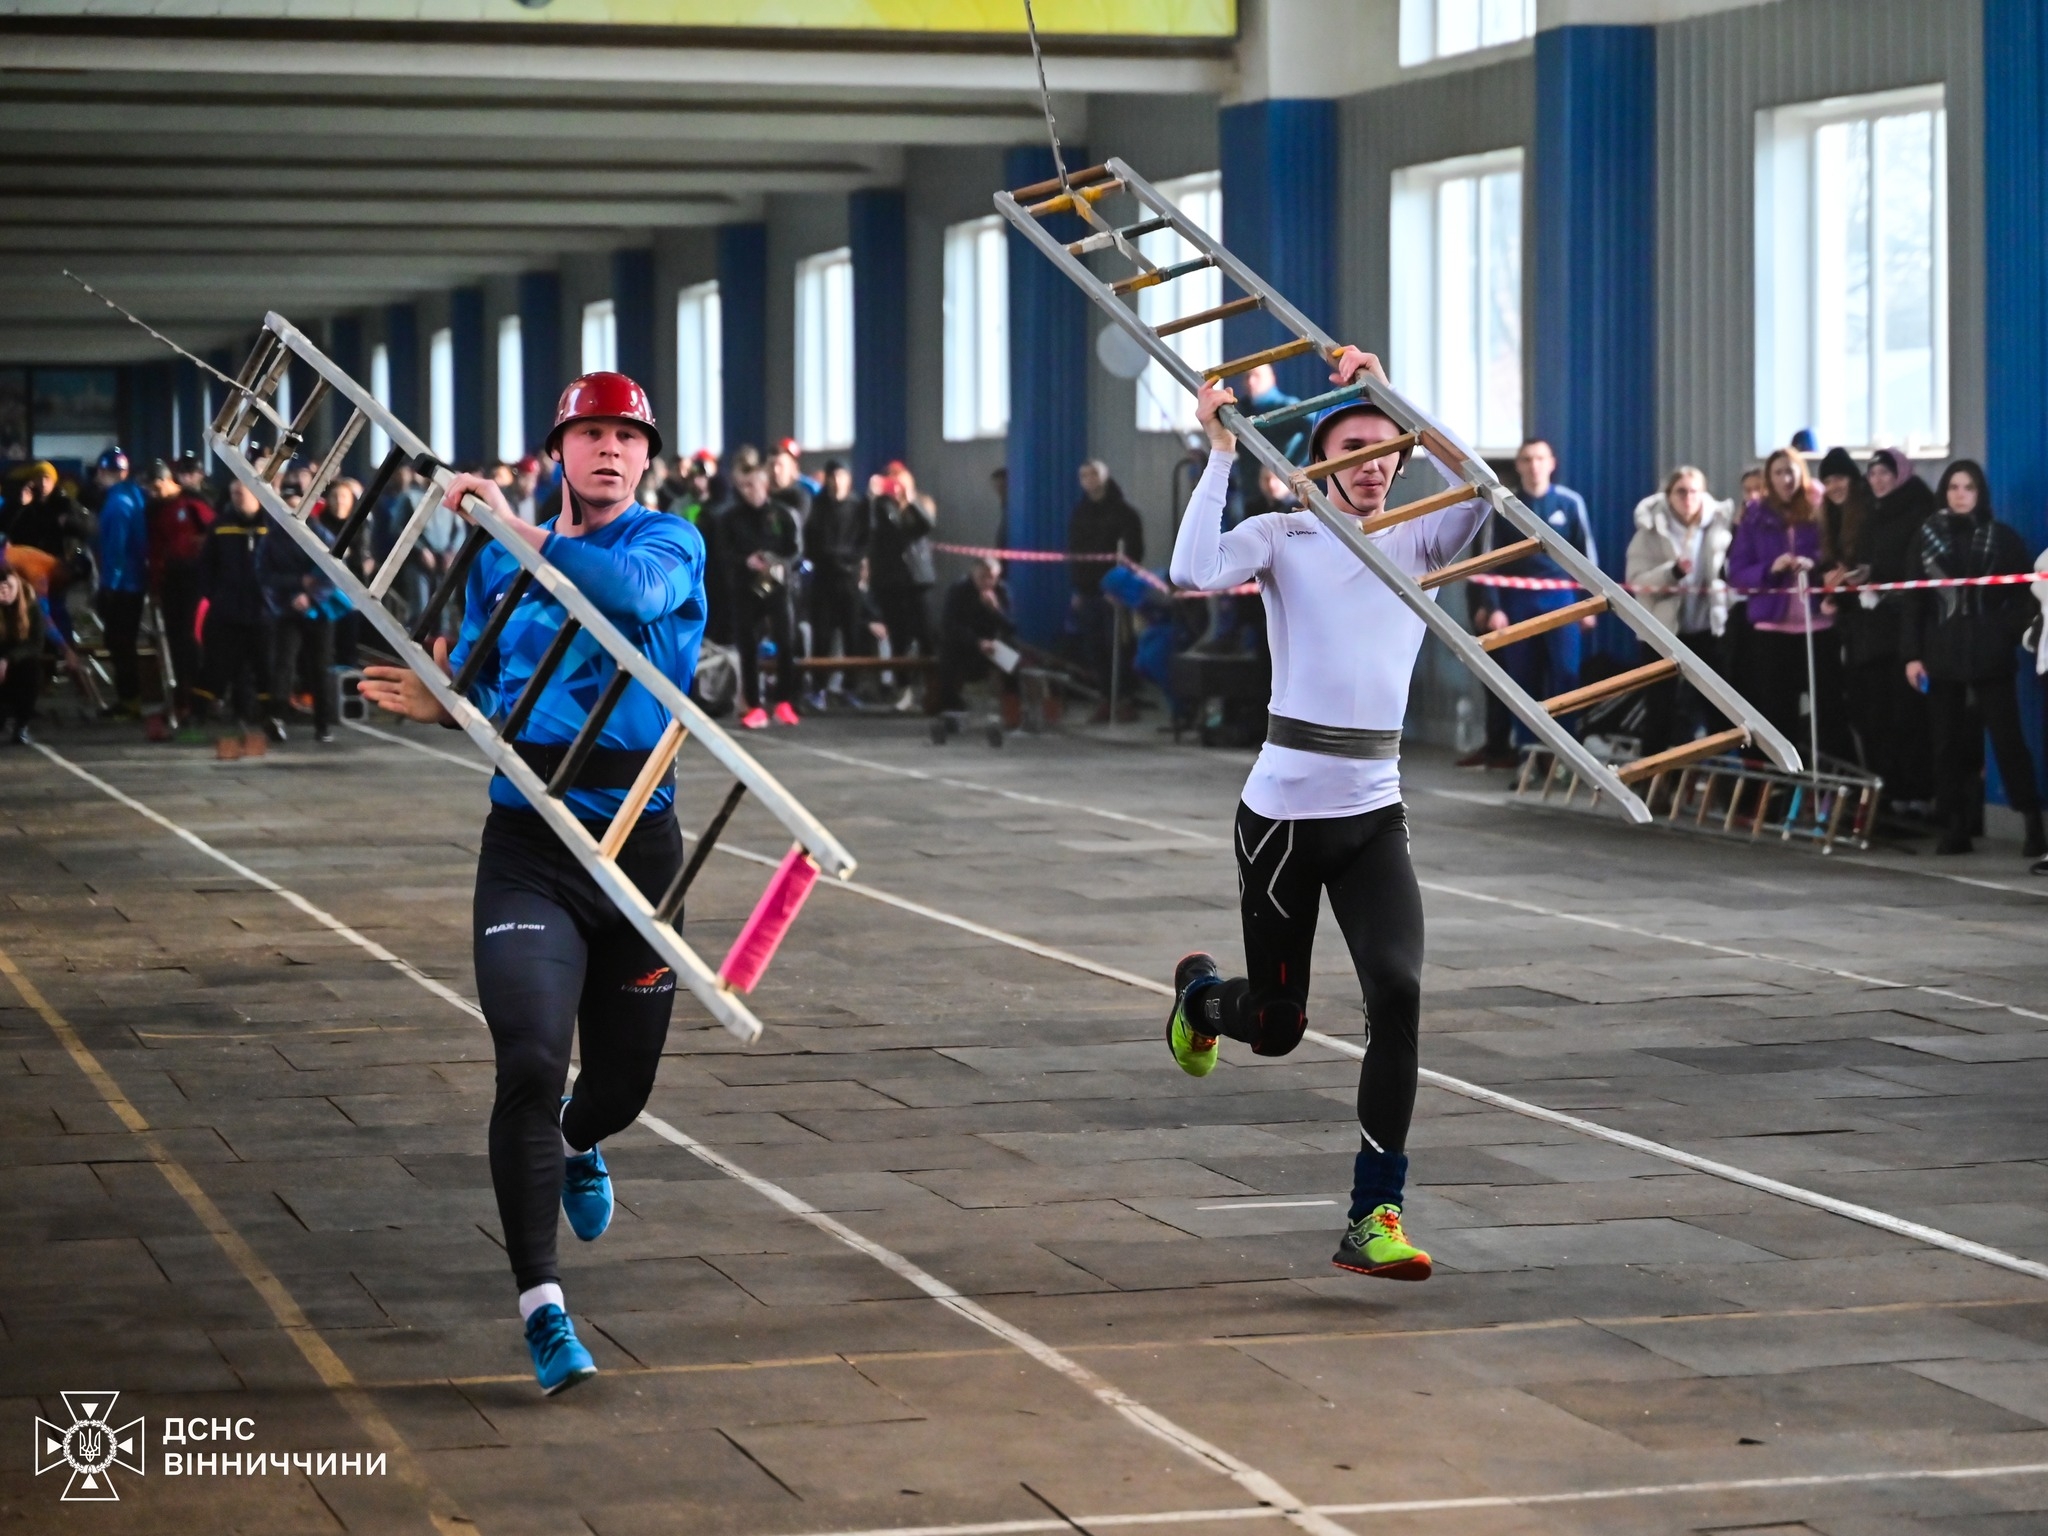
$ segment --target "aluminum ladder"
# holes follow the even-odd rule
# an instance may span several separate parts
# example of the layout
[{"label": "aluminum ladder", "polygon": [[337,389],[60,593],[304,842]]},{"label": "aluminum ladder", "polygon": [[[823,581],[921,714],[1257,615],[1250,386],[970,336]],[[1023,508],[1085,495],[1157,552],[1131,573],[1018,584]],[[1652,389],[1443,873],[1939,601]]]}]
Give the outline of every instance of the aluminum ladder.
[{"label": "aluminum ladder", "polygon": [[[852,855],[762,767],[723,732],[557,569],[474,495],[463,504],[473,526],[410,630],[382,601],[455,477],[421,440],[284,318],[271,312],[247,361],[207,433],[208,446],[413,672],[498,771],[511,781],[713,1018],[745,1043],[757,1039],[763,1027],[742,999],[754,976],[726,974],[751,931],[764,921],[787,923],[819,869],[844,880],[856,867]],[[685,893],[742,798],[750,790],[796,839],[725,964],[714,972],[674,927]],[[615,856],[691,734],[735,781],[669,890],[649,899],[621,869]],[[636,682],[650,691],[672,718],[609,828],[596,838],[562,801],[627,687]],[[551,675],[579,633],[589,635],[615,663],[614,672],[556,771],[544,780],[511,746]],[[319,504],[365,426],[379,429],[392,446],[332,545],[284,500],[279,488],[288,463],[310,446],[307,437],[330,392],[349,408],[345,421],[322,455],[300,506],[308,515]],[[467,698],[519,601],[536,588],[565,611],[565,620],[527,685],[500,720],[487,716]],[[454,678],[446,677],[425,648],[479,553],[494,541],[521,567]],[[409,464],[428,479],[428,490],[367,585],[344,561],[400,467]],[[295,358],[314,371],[317,380],[290,422],[277,411],[278,388]],[[272,439],[267,451],[250,443],[259,428]]]},{"label": "aluminum ladder", "polygon": [[[1220,418],[1260,462],[1294,487],[1306,507],[1417,614],[1428,628],[1563,762],[1640,825],[1652,820],[1652,812],[1631,786],[1676,768],[1753,743],[1784,770],[1799,771],[1800,753],[1760,713],[1629,594],[1505,488],[1488,465],[1439,423],[1378,379],[1360,381],[1251,418],[1227,406]],[[996,209],[1190,392],[1284,358],[1313,354],[1334,362],[1341,346],[1118,158],[1100,165],[995,196]],[[1597,760],[1561,723],[1559,718],[1674,677],[1684,677],[1731,722],[1731,728],[1618,768]],[[1500,648],[1599,613],[1613,613],[1647,644],[1656,660],[1542,701],[1524,691],[1493,657]],[[1434,589],[1540,551],[1545,552],[1590,594],[1584,599],[1484,636],[1473,636],[1431,597]],[[1411,579],[1374,545],[1371,534],[1478,496],[1522,538]],[[1450,487],[1362,520],[1337,509],[1315,483],[1366,461],[1420,446],[1454,477]],[[1367,396],[1402,429],[1402,436],[1301,469],[1287,459],[1264,431]],[[1258,311],[1272,315],[1295,339],[1197,372],[1165,339],[1213,321]],[[1144,324],[1123,300],[1129,295],[1213,267],[1242,291],[1242,296],[1155,328]],[[1170,229],[1198,254],[1161,267],[1144,256],[1136,243],[1146,235]],[[1129,277],[1104,282],[1082,258],[1114,249],[1137,269]],[[1120,193],[1136,202],[1141,218],[1119,227],[1106,220],[1096,205]],[[1043,225],[1048,216],[1077,214],[1093,233],[1062,243]]]}]

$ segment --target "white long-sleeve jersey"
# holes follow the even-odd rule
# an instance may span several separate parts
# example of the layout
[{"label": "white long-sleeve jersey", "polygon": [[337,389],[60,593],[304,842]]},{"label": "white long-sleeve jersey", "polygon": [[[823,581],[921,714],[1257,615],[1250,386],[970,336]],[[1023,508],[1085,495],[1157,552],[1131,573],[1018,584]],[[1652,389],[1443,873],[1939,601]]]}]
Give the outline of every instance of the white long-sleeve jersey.
[{"label": "white long-sleeve jersey", "polygon": [[[1253,516],[1226,533],[1221,524],[1234,454],[1213,450],[1180,525],[1169,570],[1180,587],[1213,590],[1257,578],[1261,584],[1272,663],[1271,713],[1317,724],[1366,730],[1398,730],[1403,724],[1413,669],[1425,632],[1423,622],[1311,513],[1304,511]],[[1255,813],[1273,819],[1319,819],[1361,814],[1400,800],[1398,760],[1341,758],[1266,743],[1244,787],[1243,800]],[[1479,528],[1490,507],[1478,497],[1371,536],[1376,545],[1404,571],[1416,577],[1451,560]]]}]

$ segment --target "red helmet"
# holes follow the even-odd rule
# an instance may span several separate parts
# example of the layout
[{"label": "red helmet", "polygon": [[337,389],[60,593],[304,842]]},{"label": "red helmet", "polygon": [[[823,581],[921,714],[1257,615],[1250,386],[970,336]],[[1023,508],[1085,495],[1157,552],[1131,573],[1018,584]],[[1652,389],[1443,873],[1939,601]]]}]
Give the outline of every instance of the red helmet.
[{"label": "red helmet", "polygon": [[543,453],[555,454],[566,426],[585,419],[610,419],[627,421],[644,428],[650,440],[649,457],[660,454],[663,442],[647,392],[631,378],[618,372],[593,372],[571,381],[559,398],[554,426],[544,445]]}]

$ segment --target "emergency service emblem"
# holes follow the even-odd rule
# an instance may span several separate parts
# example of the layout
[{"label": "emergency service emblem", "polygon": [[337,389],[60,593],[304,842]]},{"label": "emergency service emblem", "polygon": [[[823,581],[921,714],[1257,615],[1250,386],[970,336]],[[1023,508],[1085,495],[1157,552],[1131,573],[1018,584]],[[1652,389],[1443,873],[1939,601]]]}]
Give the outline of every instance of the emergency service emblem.
[{"label": "emergency service emblem", "polygon": [[35,1471],[38,1476],[61,1467],[72,1473],[62,1496],[63,1501],[119,1501],[111,1473],[116,1467],[139,1475],[145,1474],[145,1420],[140,1417],[118,1427],[112,1423],[112,1414],[119,1392],[60,1392],[72,1421],[60,1426],[38,1416],[35,1422]]}]

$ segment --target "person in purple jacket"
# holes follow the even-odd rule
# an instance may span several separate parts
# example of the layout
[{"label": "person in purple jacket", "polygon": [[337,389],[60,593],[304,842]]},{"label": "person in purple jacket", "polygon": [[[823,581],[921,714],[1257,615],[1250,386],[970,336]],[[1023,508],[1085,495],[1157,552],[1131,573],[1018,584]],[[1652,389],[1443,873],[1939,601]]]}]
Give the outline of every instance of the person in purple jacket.
[{"label": "person in purple jacket", "polygon": [[[1741,689],[1775,728],[1797,743],[1808,742],[1811,728],[1800,704],[1808,691],[1807,646],[1812,637],[1815,696],[1808,705],[1817,715],[1822,750],[1843,757],[1846,719],[1838,704],[1841,692],[1839,647],[1832,640],[1832,601],[1825,593],[1843,573],[1833,552],[1828,549],[1821,509],[1822,495],[1799,452],[1779,448],[1765,462],[1765,495],[1749,501],[1737,526],[1726,562],[1730,587],[1755,593],[1747,600],[1750,634],[1743,653]],[[1802,575],[1811,593],[1802,604],[1797,592]]]}]

